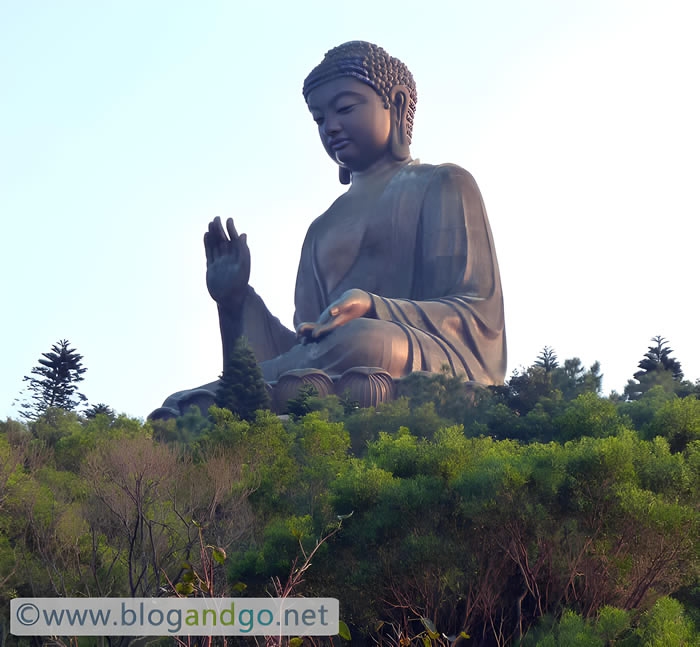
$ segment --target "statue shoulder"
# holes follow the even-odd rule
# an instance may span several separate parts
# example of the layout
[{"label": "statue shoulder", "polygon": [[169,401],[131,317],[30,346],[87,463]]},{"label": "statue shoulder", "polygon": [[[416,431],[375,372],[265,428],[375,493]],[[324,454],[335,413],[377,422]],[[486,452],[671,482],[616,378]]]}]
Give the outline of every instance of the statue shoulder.
[{"label": "statue shoulder", "polygon": [[433,166],[425,191],[422,207],[425,214],[441,213],[443,218],[460,220],[487,217],[480,190],[473,176],[465,169],[455,164],[448,163]]},{"label": "statue shoulder", "polygon": [[436,166],[435,176],[436,180],[445,183],[454,184],[455,188],[470,189],[470,190],[477,189],[477,185],[475,180],[471,173],[465,169],[453,163],[447,163]]},{"label": "statue shoulder", "polygon": [[439,186],[445,189],[451,186],[454,190],[477,189],[477,185],[471,173],[458,165],[453,163],[445,163],[436,165],[430,164],[416,163],[409,166],[409,172],[416,178],[428,183],[431,186]]}]

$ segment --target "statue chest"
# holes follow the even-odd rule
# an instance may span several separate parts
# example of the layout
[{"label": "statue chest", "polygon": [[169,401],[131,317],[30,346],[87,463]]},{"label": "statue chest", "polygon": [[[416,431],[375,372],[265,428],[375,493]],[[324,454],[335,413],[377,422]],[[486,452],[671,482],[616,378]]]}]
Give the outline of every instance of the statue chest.
[{"label": "statue chest", "polygon": [[330,300],[336,298],[344,291],[351,288],[360,288],[377,294],[387,281],[387,277],[392,275],[399,269],[391,267],[392,223],[391,214],[385,209],[381,209],[376,199],[355,199],[343,200],[332,212],[327,213],[328,217],[316,240],[315,256],[320,278]]}]

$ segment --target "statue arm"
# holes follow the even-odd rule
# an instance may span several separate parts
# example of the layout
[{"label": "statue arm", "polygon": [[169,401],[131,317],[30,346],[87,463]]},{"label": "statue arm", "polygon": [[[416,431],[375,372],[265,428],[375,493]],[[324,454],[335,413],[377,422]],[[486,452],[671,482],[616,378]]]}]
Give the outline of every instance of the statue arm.
[{"label": "statue arm", "polygon": [[227,219],[225,230],[220,218],[216,217],[210,224],[203,238],[207,263],[207,286],[210,294],[217,304],[222,342],[224,368],[230,357],[237,338],[242,335],[246,337],[259,362],[269,359],[288,350],[294,342],[295,334],[284,327],[267,309],[264,303],[248,283],[250,272],[250,255],[246,234],[238,234],[231,218]]},{"label": "statue arm", "polygon": [[296,334],[284,326],[279,319],[270,313],[262,299],[249,284],[243,303],[240,308],[230,309],[218,306],[219,319],[223,350],[224,364],[231,353],[237,337],[244,336],[259,362],[271,359],[289,350],[296,341]]}]

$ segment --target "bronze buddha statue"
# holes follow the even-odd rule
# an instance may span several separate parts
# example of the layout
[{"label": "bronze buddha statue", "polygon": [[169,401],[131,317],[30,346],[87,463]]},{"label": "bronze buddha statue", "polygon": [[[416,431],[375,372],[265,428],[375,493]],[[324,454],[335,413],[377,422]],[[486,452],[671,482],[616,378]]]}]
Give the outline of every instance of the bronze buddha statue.
[{"label": "bronze buddha statue", "polygon": [[[409,147],[417,98],[414,79],[404,64],[376,45],[356,40],[330,50],[305,80],[303,94],[327,153],[339,167],[340,181],[350,186],[309,228],[301,253],[295,292],[295,332],[284,327],[249,284],[250,255],[245,234],[238,234],[231,218],[224,228],[219,218],[210,223],[204,239],[207,262],[207,286],[218,307],[224,358],[228,358],[238,336],[244,335],[255,354],[267,381],[273,383],[290,370],[314,369],[336,377],[355,367],[372,367],[398,379],[415,371],[438,372],[447,366],[450,373],[484,385],[502,383],[507,365],[502,291],[494,243],[480,192],[471,174],[454,164],[428,165],[411,159]],[[170,396],[155,414],[178,414],[194,403],[204,406],[216,391],[217,381]]]}]

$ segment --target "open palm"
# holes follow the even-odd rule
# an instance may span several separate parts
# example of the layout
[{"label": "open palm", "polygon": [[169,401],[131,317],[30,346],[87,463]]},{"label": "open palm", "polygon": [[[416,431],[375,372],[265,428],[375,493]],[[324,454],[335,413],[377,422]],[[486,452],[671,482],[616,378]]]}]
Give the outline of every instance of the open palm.
[{"label": "open palm", "polygon": [[232,218],[227,219],[225,232],[220,218],[216,217],[209,225],[208,230],[204,235],[204,243],[207,262],[207,268],[206,279],[209,292],[212,298],[222,307],[236,307],[240,305],[245,297],[250,274],[250,252],[248,247],[246,234],[238,235]]}]

